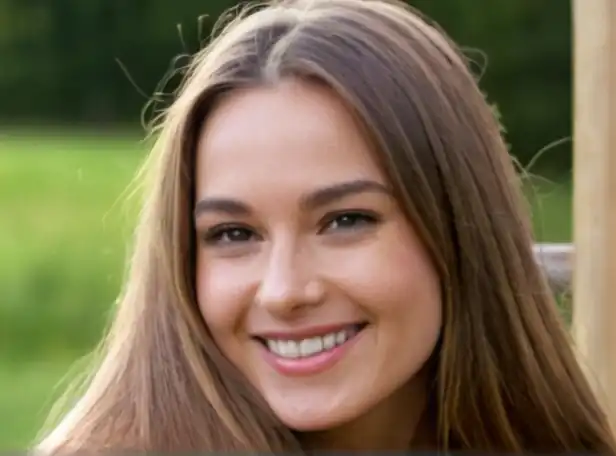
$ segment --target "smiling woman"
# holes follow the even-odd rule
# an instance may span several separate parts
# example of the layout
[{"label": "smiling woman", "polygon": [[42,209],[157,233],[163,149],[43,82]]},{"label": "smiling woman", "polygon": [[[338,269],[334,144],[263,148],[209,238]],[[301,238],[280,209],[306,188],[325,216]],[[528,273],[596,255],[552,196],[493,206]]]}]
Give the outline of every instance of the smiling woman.
[{"label": "smiling woman", "polygon": [[205,451],[401,450],[406,449],[523,452],[616,451],[610,428],[577,363],[544,276],[535,261],[529,224],[498,124],[460,54],[446,36],[408,7],[391,1],[327,0],[290,0],[256,9],[232,22],[212,44],[197,55],[182,89],[163,119],[150,165],[152,182],[137,231],[130,272],[114,324],[103,348],[103,360],[81,398],[38,448],[47,453],[108,450]]},{"label": "smiling woman", "polygon": [[[434,265],[389,188],[387,176],[381,171],[375,154],[349,110],[334,92],[321,85],[290,79],[275,84],[229,94],[211,112],[201,131],[195,171],[196,230],[201,241],[197,246],[196,281],[197,299],[205,321],[217,346],[260,393],[277,416],[293,430],[319,431],[319,442],[330,439],[328,447],[365,449],[386,444],[392,448],[406,448],[423,408],[427,389],[426,376],[421,373],[437,342],[441,326],[439,281]],[[330,430],[343,424],[349,429],[343,436],[374,434],[377,429],[388,432],[373,442],[340,440],[341,434]],[[407,432],[389,434],[403,425]],[[349,424],[361,415],[358,425]]]}]

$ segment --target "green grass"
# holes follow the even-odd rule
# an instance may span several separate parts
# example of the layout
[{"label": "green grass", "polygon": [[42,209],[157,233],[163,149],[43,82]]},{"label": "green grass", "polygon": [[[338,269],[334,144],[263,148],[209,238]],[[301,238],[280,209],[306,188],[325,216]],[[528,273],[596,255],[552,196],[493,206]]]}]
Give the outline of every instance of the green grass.
[{"label": "green grass", "polygon": [[0,142],[0,206],[5,214],[4,221],[0,226],[0,285],[2,292],[0,310],[0,355],[21,357],[35,353],[40,356],[57,356],[59,351],[90,345],[98,337],[104,316],[115,296],[121,279],[125,248],[131,217],[119,198],[127,186],[143,154],[137,140],[124,139],[86,138],[63,139],[53,138],[13,138],[1,137]]},{"label": "green grass", "polygon": [[[67,371],[70,364],[96,343],[107,320],[111,304],[118,294],[134,211],[124,205],[121,198],[143,157],[144,148],[136,137],[37,134],[23,132],[19,135],[0,133],[0,207],[3,213],[0,228],[0,382],[0,449],[22,449],[34,438],[55,395],[54,387]],[[570,239],[570,186],[566,184],[539,184],[532,199],[536,232],[540,240],[561,241]]]},{"label": "green grass", "polygon": [[566,179],[561,178],[557,180],[544,178],[535,178],[531,180],[526,180],[527,198],[532,210],[531,214],[535,235],[537,242],[570,242],[572,238],[572,185],[570,177]]},{"label": "green grass", "polygon": [[72,365],[71,360],[63,358],[53,358],[39,361],[32,360],[12,361],[4,360],[0,362],[0,450],[22,450],[33,444],[35,438],[40,432],[43,426],[55,399],[59,398],[69,379],[67,374]]},{"label": "green grass", "polygon": [[56,137],[51,135],[5,134],[0,134],[0,205],[3,215],[0,225],[0,369],[0,449],[22,449],[29,443],[41,425],[53,395],[53,387],[66,372],[70,363],[96,343],[106,322],[110,307],[119,290],[132,214],[120,200],[143,156],[143,147],[137,138],[96,137],[92,136]]}]

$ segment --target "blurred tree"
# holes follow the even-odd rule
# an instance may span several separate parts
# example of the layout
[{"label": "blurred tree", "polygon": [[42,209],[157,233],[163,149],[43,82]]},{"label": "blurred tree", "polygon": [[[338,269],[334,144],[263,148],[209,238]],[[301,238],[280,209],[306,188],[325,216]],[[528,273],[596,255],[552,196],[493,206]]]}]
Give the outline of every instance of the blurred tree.
[{"label": "blurred tree", "polygon": [[[141,110],[177,56],[194,52],[208,35],[212,26],[221,13],[239,3],[232,0],[130,0],[3,0],[0,4],[0,51],[3,57],[0,73],[0,117],[5,122],[130,123],[139,121]],[[512,152],[525,162],[548,144],[571,135],[571,14],[569,2],[562,0],[506,0],[479,2],[464,0],[409,0],[411,4],[440,24],[455,40],[466,48],[478,75],[483,73],[480,84],[502,115]],[[564,145],[544,158],[553,165],[570,166],[570,145]]]}]

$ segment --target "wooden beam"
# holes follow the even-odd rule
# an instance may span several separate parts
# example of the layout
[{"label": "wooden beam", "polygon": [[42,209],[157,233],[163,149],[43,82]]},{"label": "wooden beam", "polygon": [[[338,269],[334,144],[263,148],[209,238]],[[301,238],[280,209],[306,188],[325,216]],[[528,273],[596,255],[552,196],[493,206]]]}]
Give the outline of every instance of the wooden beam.
[{"label": "wooden beam", "polygon": [[574,219],[573,232],[576,251],[573,270],[573,333],[582,364],[608,412],[612,425],[616,424],[616,0],[573,0],[574,70],[574,195],[573,199]]},{"label": "wooden beam", "polygon": [[574,252],[574,246],[570,243],[544,243],[534,245],[534,251],[538,262],[544,271],[552,290],[559,295],[565,294],[569,295],[571,291],[573,276]]}]

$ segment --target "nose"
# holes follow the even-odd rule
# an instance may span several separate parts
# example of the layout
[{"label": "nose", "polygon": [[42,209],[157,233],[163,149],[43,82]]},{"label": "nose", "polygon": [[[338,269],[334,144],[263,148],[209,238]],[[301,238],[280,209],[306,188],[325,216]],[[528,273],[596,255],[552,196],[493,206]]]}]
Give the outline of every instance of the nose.
[{"label": "nose", "polygon": [[324,294],[324,288],[322,283],[314,273],[307,255],[303,255],[301,251],[289,242],[284,245],[276,245],[270,250],[256,296],[257,304],[268,311],[279,316],[295,312],[297,310],[315,306],[322,302]]}]

